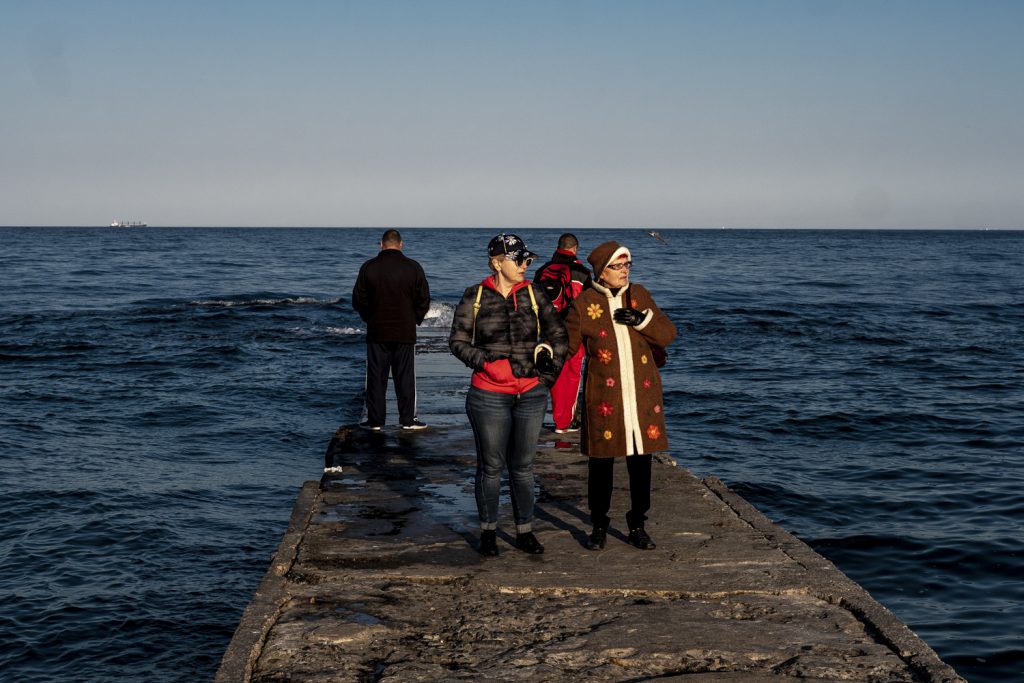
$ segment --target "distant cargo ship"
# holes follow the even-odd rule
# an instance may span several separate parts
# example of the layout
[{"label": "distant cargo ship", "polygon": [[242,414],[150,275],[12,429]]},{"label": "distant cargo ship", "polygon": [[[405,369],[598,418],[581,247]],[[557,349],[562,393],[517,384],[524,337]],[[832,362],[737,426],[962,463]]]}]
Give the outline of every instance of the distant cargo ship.
[{"label": "distant cargo ship", "polygon": [[114,220],[110,225],[110,227],[120,228],[121,227],[147,227],[147,224],[143,222],[128,221],[128,222],[118,220]]}]

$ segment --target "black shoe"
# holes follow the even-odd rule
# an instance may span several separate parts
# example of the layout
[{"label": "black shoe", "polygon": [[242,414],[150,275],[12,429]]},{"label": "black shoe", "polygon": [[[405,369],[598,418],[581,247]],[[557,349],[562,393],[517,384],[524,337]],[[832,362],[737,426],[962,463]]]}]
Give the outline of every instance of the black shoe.
[{"label": "black shoe", "polygon": [[604,549],[606,543],[607,531],[605,528],[598,527],[594,527],[589,536],[586,543],[586,548],[590,550],[599,550]]},{"label": "black shoe", "polygon": [[532,532],[525,532],[516,536],[515,547],[529,554],[542,554],[544,551],[544,547],[536,538]]},{"label": "black shoe", "polygon": [[496,530],[483,530],[481,533],[480,539],[478,547],[478,551],[481,555],[488,556],[497,556],[499,552],[496,541]]},{"label": "black shoe", "polygon": [[365,421],[361,423],[360,422],[359,427],[372,431],[381,431],[383,426],[371,424],[369,421]]},{"label": "black shoe", "polygon": [[416,419],[413,420],[413,421],[407,424],[402,424],[401,429],[406,431],[427,429],[428,425]]},{"label": "black shoe", "polygon": [[642,526],[636,529],[630,530],[627,540],[628,543],[639,549],[646,550],[655,549],[656,545]]}]

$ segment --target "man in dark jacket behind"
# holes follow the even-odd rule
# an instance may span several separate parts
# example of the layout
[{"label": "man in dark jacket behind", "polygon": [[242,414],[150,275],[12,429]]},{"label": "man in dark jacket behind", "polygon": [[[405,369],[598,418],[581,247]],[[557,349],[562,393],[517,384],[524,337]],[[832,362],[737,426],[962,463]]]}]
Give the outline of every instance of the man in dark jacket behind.
[{"label": "man in dark jacket behind", "polygon": [[401,427],[406,430],[422,429],[427,426],[417,419],[414,357],[415,357],[416,327],[423,321],[430,305],[430,292],[424,272],[420,264],[402,254],[403,242],[398,230],[388,229],[381,237],[379,255],[361,265],[352,294],[353,306],[367,324],[366,421],[360,425],[377,432],[384,426],[386,412],[385,399],[389,370],[394,382]]}]

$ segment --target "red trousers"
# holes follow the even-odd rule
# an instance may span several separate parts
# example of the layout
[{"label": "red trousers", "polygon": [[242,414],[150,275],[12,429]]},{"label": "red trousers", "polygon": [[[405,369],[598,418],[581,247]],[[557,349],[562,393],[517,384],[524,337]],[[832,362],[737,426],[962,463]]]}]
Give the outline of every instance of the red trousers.
[{"label": "red trousers", "polygon": [[565,429],[569,427],[574,415],[581,382],[581,372],[585,351],[582,343],[576,354],[566,360],[556,381],[551,389],[552,405],[552,415],[556,429]]}]

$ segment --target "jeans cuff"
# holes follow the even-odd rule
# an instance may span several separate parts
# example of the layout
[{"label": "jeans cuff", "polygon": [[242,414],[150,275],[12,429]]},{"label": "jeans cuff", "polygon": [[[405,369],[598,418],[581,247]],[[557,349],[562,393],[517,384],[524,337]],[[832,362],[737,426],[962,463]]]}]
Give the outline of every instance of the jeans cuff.
[{"label": "jeans cuff", "polygon": [[480,522],[480,530],[497,530],[497,522]]},{"label": "jeans cuff", "polygon": [[524,524],[516,524],[516,530],[517,534],[521,534],[528,533],[532,531],[532,521]]}]

